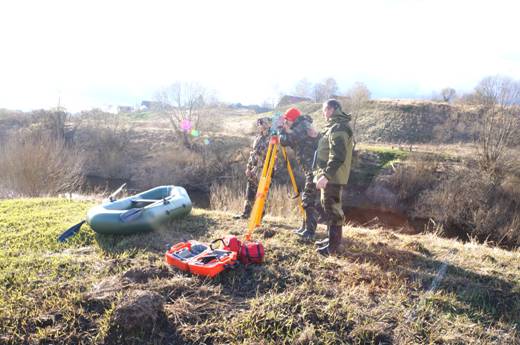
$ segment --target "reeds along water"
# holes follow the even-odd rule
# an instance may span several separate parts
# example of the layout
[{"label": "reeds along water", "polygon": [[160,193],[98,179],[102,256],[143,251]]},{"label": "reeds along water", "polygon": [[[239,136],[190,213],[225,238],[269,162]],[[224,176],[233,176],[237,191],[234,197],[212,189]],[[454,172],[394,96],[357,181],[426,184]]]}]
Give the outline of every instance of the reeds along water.
[{"label": "reeds along water", "polygon": [[[234,212],[238,213],[243,210],[245,199],[245,191],[246,185],[243,179],[234,179],[226,182],[212,185],[210,191],[210,204],[211,209],[216,210]],[[298,219],[302,216],[298,207],[298,199],[290,199],[291,190],[289,185],[271,185],[266,205],[267,210],[266,214],[271,216]]]}]

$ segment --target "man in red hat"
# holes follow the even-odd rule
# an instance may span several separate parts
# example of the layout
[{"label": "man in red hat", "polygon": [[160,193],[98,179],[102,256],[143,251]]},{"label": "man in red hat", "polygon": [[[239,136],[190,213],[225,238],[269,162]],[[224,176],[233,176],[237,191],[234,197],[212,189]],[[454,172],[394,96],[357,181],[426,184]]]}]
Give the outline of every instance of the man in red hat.
[{"label": "man in red hat", "polygon": [[312,125],[313,120],[310,116],[301,114],[300,110],[296,108],[289,108],[283,116],[284,120],[283,128],[280,134],[280,144],[289,147],[295,152],[297,160],[305,175],[305,184],[302,195],[302,202],[305,213],[305,218],[300,228],[294,231],[304,240],[313,240],[317,225],[318,213],[317,208],[317,192],[315,184],[313,181],[313,170],[312,166],[319,139],[319,135]]}]

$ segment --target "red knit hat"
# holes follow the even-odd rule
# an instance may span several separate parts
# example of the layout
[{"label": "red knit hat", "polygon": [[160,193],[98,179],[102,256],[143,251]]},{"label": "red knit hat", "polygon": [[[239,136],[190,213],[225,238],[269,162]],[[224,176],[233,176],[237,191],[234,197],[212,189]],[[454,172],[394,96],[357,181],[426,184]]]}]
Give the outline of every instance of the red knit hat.
[{"label": "red knit hat", "polygon": [[296,108],[292,107],[294,108],[289,108],[285,113],[283,118],[289,121],[293,121],[294,122],[301,114],[300,110]]}]

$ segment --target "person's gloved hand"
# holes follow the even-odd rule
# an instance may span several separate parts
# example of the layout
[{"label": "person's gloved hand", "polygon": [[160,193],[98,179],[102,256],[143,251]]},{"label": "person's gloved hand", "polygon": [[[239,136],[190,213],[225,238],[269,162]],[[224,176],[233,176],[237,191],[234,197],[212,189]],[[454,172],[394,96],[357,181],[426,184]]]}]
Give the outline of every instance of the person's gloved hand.
[{"label": "person's gloved hand", "polygon": [[307,129],[307,135],[312,138],[316,138],[318,135],[318,133],[315,128],[311,127]]},{"label": "person's gloved hand", "polygon": [[323,175],[320,177],[319,177],[316,183],[316,188],[319,189],[325,189],[328,182],[328,179]]}]

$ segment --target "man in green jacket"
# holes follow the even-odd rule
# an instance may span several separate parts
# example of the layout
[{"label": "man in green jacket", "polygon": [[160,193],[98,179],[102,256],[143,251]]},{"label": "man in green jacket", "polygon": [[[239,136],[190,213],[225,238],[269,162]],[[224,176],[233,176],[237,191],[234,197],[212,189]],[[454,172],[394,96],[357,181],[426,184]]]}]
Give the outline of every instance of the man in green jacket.
[{"label": "man in green jacket", "polygon": [[342,111],[340,103],[336,100],[330,99],[323,104],[323,114],[327,121],[326,125],[321,138],[318,144],[315,163],[316,167],[315,173],[316,187],[320,191],[320,201],[324,211],[328,232],[328,239],[317,243],[320,247],[316,250],[324,256],[337,252],[341,243],[342,235],[342,226],[344,222],[344,215],[342,209],[341,195],[343,187],[347,184],[350,172],[352,158],[353,142],[353,132],[349,124],[351,116]]}]

